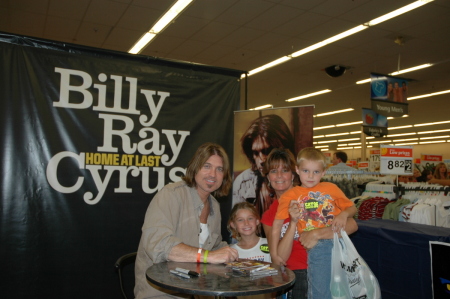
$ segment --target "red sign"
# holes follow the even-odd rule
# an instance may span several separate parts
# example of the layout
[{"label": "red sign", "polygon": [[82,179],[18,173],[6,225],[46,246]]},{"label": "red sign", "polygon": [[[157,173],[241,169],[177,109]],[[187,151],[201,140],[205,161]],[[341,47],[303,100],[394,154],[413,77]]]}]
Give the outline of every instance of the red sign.
[{"label": "red sign", "polygon": [[441,162],[442,160],[442,155],[422,155],[422,160],[429,161],[434,161]]},{"label": "red sign", "polygon": [[413,157],[413,152],[412,148],[382,148],[381,155],[381,156],[386,157],[406,157],[408,158]]}]

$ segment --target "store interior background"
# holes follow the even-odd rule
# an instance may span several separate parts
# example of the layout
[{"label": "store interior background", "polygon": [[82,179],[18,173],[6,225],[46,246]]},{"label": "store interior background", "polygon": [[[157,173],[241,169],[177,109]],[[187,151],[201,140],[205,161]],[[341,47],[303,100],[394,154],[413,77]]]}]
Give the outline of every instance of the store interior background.
[{"label": "store interior background", "polygon": [[[408,97],[450,90],[450,0],[435,0],[419,8],[266,70],[249,76],[241,85],[241,110],[270,105],[275,108],[315,104],[315,115],[353,107],[353,111],[314,118],[314,142],[326,152],[342,148],[352,160],[361,157],[361,124],[335,126],[340,124],[360,122],[362,118],[361,108],[370,108],[370,84],[356,84],[357,81],[369,78],[371,72],[387,74],[400,70],[429,63],[430,67],[399,75],[410,80]],[[180,16],[155,38],[139,55],[143,55],[234,69],[250,71],[277,59],[286,56],[414,2],[409,0],[194,0]],[[0,5],[0,31],[115,51],[128,52],[135,43],[173,4],[175,0],[1,0]],[[367,139],[367,153],[381,144],[414,145],[414,159],[423,154],[443,155],[443,159],[450,159],[450,93],[408,101],[410,115],[389,120],[389,137]],[[346,69],[342,76],[330,77],[323,69],[337,64]],[[291,102],[288,99],[325,89],[333,90],[327,93]],[[320,128],[335,125],[331,128]]]}]

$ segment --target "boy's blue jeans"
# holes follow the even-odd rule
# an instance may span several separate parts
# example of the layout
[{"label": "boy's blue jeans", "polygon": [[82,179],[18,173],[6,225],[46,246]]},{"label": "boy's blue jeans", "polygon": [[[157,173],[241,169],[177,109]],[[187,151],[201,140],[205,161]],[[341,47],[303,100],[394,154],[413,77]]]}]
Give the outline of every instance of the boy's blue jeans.
[{"label": "boy's blue jeans", "polygon": [[327,299],[332,298],[330,290],[331,270],[331,256],[333,245],[333,239],[324,239],[319,241],[313,248],[308,251],[308,268],[307,272],[308,278],[308,299]]}]

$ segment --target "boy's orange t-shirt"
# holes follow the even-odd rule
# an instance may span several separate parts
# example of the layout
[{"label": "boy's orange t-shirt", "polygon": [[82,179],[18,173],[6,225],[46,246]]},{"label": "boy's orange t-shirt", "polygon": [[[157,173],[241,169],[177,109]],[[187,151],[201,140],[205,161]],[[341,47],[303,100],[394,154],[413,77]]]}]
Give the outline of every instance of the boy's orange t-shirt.
[{"label": "boy's orange t-shirt", "polygon": [[340,212],[355,204],[345,196],[345,195],[335,184],[327,182],[322,182],[311,188],[307,188],[299,186],[292,188],[284,193],[279,200],[279,205],[275,219],[282,220],[290,217],[288,211],[291,200],[296,200],[300,203],[301,217],[298,222],[297,227],[298,231],[308,231],[317,228],[329,226],[333,223],[334,217],[340,214]]}]

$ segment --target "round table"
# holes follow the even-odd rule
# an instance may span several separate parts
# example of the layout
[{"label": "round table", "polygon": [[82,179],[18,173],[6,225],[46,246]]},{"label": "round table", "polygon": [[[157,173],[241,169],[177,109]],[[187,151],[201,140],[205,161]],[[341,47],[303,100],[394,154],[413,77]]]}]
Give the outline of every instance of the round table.
[{"label": "round table", "polygon": [[[293,285],[295,281],[295,274],[290,270],[284,267],[270,265],[278,270],[278,274],[269,276],[257,277],[259,276],[240,276],[233,273],[230,268],[223,264],[204,264],[173,262],[162,262],[164,263],[153,264],[146,272],[147,280],[152,283],[163,288],[181,293],[196,295],[200,295],[222,297],[243,296],[270,293],[284,290]],[[175,270],[177,267],[197,272],[201,275],[199,277],[183,278],[170,273],[170,270]]]}]

